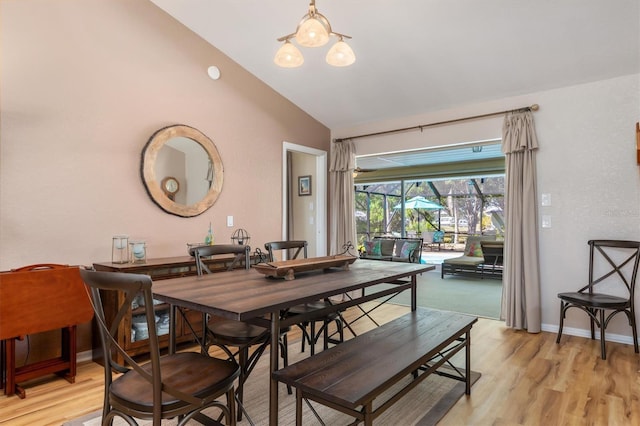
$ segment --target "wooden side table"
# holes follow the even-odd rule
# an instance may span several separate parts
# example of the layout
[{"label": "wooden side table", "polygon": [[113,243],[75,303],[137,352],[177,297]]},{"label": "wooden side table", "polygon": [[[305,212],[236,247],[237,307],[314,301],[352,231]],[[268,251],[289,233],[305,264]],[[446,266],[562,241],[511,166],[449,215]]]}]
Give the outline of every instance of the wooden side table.
[{"label": "wooden side table", "polygon": [[[70,383],[74,383],[76,372],[76,325],[92,320],[93,312],[88,294],[80,277],[78,267],[63,265],[45,264],[47,265],[33,265],[6,272],[0,272],[0,337],[2,353],[2,379],[5,395],[17,394],[21,399],[27,395],[18,383],[38,377],[54,373],[65,377]],[[17,367],[15,361],[15,341],[28,335],[58,329],[62,329],[61,356]]]}]

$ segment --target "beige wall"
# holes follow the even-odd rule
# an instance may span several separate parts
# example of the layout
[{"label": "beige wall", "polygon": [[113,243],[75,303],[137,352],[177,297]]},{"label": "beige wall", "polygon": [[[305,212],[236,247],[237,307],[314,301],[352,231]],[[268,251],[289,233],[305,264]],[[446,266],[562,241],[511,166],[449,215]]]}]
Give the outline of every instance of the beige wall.
[{"label": "beige wall", "polygon": [[[542,193],[551,193],[552,203],[551,207],[539,207],[540,215],[551,215],[553,227],[542,229],[539,225],[541,280],[541,303],[543,330],[556,332],[559,319],[558,292],[577,290],[587,281],[588,255],[587,240],[601,238],[640,240],[640,166],[636,163],[635,123],[640,120],[640,75],[636,74],[607,80],[470,105],[411,117],[383,121],[353,128],[332,129],[332,136],[336,138],[435,122],[516,108],[538,103],[541,109],[533,114],[540,148],[537,157],[538,201]],[[503,116],[426,129],[422,132],[401,133],[392,136],[355,140],[357,153],[364,154],[501,138]],[[569,310],[564,332],[585,336],[589,325],[585,313]],[[607,330],[609,338],[630,343],[630,330],[623,315],[618,315]]]},{"label": "beige wall", "polygon": [[[292,152],[292,174],[294,178],[294,189],[292,194],[293,222],[293,239],[298,240],[305,240],[309,242],[308,249],[308,256],[313,257],[317,256],[315,243],[316,237],[315,212],[316,207],[314,194],[316,194],[317,188],[317,176],[315,175],[316,163],[316,157],[312,155],[298,152]],[[311,176],[311,196],[299,196],[297,185],[299,176]]]},{"label": "beige wall", "polygon": [[[244,228],[251,234],[251,245],[259,248],[265,241],[282,239],[282,141],[286,141],[329,151],[329,130],[146,0],[1,0],[0,11],[0,271],[33,263],[87,264],[111,259],[111,236],[122,233],[147,242],[149,257],[186,255],[186,243],[203,240],[211,221],[217,242],[229,241],[234,228]],[[209,211],[195,218],[180,218],[163,212],[148,198],[140,177],[140,153],[149,137],[159,128],[176,123],[194,126],[215,141],[226,169],[221,197]],[[209,65],[219,66],[222,76],[215,82],[206,75]],[[85,326],[79,350],[88,349]],[[226,216],[234,215],[234,227],[226,228]]]}]

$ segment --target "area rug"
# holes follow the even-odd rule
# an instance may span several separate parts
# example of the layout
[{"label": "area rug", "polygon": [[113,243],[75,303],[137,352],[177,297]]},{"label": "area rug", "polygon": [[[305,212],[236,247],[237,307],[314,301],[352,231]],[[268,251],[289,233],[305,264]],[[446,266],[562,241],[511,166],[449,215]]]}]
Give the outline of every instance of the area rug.
[{"label": "area rug", "polygon": [[[436,375],[431,375],[399,400],[389,409],[374,421],[375,425],[431,426],[436,425],[449,410],[464,395],[465,383]],[[268,383],[264,376],[254,369],[245,388],[245,405],[255,425],[268,425]],[[295,424],[295,395],[287,395],[285,387],[280,385],[279,424],[287,426]],[[313,403],[314,408],[327,425],[342,425],[347,424],[354,419],[332,409]],[[62,426],[100,426],[101,412],[97,411],[66,423]],[[303,404],[303,423],[309,425],[316,425],[320,424],[315,418],[308,407]],[[480,373],[471,371],[472,385],[479,379]],[[171,426],[176,424],[175,420],[168,420],[162,422],[162,426]],[[114,426],[127,425],[120,419],[115,419]],[[237,425],[249,425],[248,420],[244,419]],[[140,420],[139,425],[148,425],[152,422]],[[198,425],[197,421],[188,424]],[[385,401],[383,395],[380,400]],[[397,385],[401,386],[402,382]]]}]

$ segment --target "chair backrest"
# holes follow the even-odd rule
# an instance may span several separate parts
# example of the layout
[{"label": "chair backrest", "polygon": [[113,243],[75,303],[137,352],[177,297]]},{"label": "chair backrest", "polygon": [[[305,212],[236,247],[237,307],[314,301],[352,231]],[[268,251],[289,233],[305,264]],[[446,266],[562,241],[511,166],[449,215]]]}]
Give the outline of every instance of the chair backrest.
[{"label": "chair backrest", "polygon": [[393,256],[401,258],[408,258],[410,262],[415,263],[421,263],[421,257],[423,245],[423,238],[397,238],[394,245],[394,249]]},{"label": "chair backrest", "polygon": [[250,251],[251,249],[249,245],[225,244],[216,244],[214,245],[207,245],[192,247],[189,250],[190,255],[195,257],[197,275],[202,275],[206,272],[210,275],[211,271],[204,262],[204,258],[214,255],[229,254],[234,254],[235,256],[233,260],[226,270],[232,270],[244,260],[244,269],[250,269],[251,264],[250,257]]},{"label": "chair backrest", "polygon": [[438,230],[433,233],[433,236],[432,243],[443,243],[445,234],[444,231]]},{"label": "chair backrest", "polygon": [[465,256],[474,257],[483,257],[482,244],[483,241],[496,241],[496,235],[469,235],[465,243],[464,254]]},{"label": "chair backrest", "polygon": [[[159,409],[163,391],[171,393],[172,389],[163,386],[160,365],[160,355],[157,334],[153,300],[151,291],[152,281],[148,275],[112,272],[92,271],[80,269],[80,275],[89,290],[101,341],[105,372],[105,388],[107,392],[112,382],[112,374],[114,370],[120,373],[125,373],[131,369],[135,370],[148,381],[153,390],[154,400],[154,406]],[[144,317],[146,321],[148,332],[149,356],[151,368],[143,369],[141,365],[129,356],[127,352],[118,342],[118,329],[127,318],[133,301],[142,294],[144,302]],[[117,310],[115,316],[106,318],[102,302],[103,298],[115,301]],[[116,362],[113,356],[116,352],[122,356],[126,363],[127,367]]]},{"label": "chair backrest", "polygon": [[265,249],[267,250],[268,254],[269,261],[271,262],[275,261],[275,256],[274,251],[279,250],[286,250],[287,255],[287,259],[296,259],[301,253],[304,259],[308,257],[307,246],[308,245],[307,241],[301,240],[292,240],[290,241],[277,241],[269,242],[265,243]]},{"label": "chair backrest", "polygon": [[601,283],[610,282],[609,278],[618,278],[625,286],[629,294],[631,306],[634,304],[634,295],[640,257],[640,242],[635,241],[613,240],[590,240],[588,243],[590,247],[589,268],[589,281],[587,285],[578,291],[583,292],[593,293],[595,286]]},{"label": "chair backrest", "polygon": [[485,260],[484,264],[503,265],[504,251],[504,241],[488,240],[481,240],[480,243],[483,256]]}]

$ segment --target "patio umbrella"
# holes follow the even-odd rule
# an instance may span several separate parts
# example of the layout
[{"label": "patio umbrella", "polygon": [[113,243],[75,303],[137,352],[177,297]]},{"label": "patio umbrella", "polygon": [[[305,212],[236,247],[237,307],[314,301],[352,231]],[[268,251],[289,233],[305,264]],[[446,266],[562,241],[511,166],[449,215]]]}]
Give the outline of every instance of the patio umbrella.
[{"label": "patio umbrella", "polygon": [[[445,208],[441,205],[427,199],[422,196],[417,196],[405,201],[404,206],[405,210],[409,209],[418,210],[440,210]],[[394,209],[398,210],[402,209],[402,202],[394,207]],[[418,215],[418,231],[420,231],[420,215]]]}]

